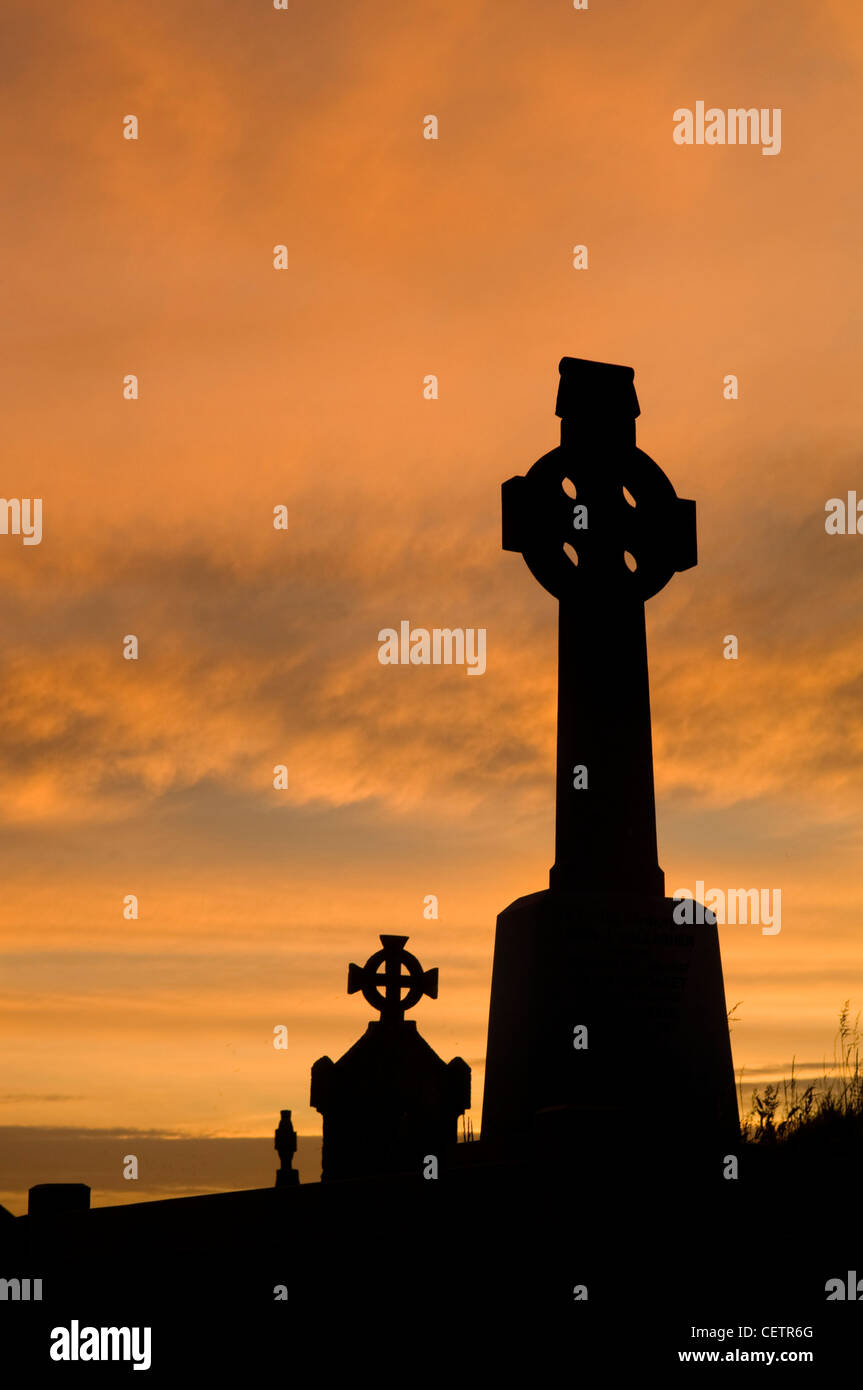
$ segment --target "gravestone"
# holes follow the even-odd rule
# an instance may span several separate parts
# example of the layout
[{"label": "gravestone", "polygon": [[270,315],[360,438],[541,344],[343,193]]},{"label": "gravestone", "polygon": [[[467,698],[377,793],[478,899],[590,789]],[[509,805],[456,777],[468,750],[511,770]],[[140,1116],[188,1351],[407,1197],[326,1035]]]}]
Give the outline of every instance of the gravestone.
[{"label": "gravestone", "polygon": [[70,1212],[86,1211],[90,1209],[91,1187],[82,1183],[57,1183],[51,1182],[30,1186],[28,1194],[28,1216],[47,1219]]},{"label": "gravestone", "polygon": [[457,1119],[470,1106],[470,1068],[460,1057],[445,1063],[418,1033],[416,1023],[403,1015],[425,995],[437,998],[438,969],[424,971],[416,957],[404,949],[408,937],[382,934],[381,949],[373,954],[363,968],[353,963],[349,966],[347,993],[361,993],[382,1017],[369,1023],[365,1034],[336,1063],[326,1056],[313,1063],[311,1078],[311,1103],[323,1116],[322,1181],[399,1172],[421,1175],[427,1156],[434,1156],[441,1169],[457,1139]]},{"label": "gravestone", "polygon": [[499,916],[496,928],[481,1139],[484,1145],[514,1152],[554,1135],[564,1146],[662,1131],[697,1146],[731,1142],[737,1133],[738,1115],[716,924],[678,926],[658,861],[644,603],[673,577],[697,562],[694,502],[679,498],[661,468],[635,445],[635,419],[640,412],[631,368],[564,357],[556,413],[561,419],[561,445],[502,486],[503,548],[521,552],[534,577],[559,601],[559,664],[555,857],[547,889],[518,899]]}]

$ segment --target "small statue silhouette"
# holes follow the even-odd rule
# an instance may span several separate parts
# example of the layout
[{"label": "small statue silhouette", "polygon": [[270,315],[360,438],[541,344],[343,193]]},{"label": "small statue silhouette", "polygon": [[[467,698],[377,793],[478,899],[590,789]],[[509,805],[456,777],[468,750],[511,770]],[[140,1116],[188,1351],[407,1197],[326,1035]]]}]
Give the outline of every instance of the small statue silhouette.
[{"label": "small statue silhouette", "polygon": [[278,1152],[281,1165],[276,1174],[276,1187],[297,1185],[299,1181],[299,1174],[292,1168],[293,1156],[297,1148],[297,1136],[291,1120],[292,1113],[290,1109],[282,1109],[280,1122],[275,1132],[274,1148]]}]

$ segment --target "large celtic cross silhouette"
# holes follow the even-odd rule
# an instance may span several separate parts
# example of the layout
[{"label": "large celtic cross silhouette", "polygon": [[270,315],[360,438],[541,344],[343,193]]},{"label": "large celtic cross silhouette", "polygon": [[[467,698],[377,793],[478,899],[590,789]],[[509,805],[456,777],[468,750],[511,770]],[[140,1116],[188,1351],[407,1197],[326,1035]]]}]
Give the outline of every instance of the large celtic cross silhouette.
[{"label": "large celtic cross silhouette", "polygon": [[559,653],[556,851],[550,887],[575,892],[606,891],[664,893],[664,877],[657,860],[654,782],[644,603],[666,585],[674,573],[697,564],[695,502],[679,498],[661,468],[635,445],[635,418],[640,414],[632,368],[564,357],[556,409],[561,421],[561,445],[538,460],[525,475],[509,479],[502,487],[503,549],[520,551],[535,578],[559,601]]}]

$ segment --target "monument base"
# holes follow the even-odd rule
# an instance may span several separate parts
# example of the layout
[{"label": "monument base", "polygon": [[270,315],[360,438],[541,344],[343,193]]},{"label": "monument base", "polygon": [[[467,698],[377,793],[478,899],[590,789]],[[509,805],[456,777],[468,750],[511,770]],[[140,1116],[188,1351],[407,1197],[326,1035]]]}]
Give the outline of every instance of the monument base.
[{"label": "monument base", "polygon": [[493,968],[482,1126],[482,1142],[527,1155],[539,1142],[565,1154],[662,1134],[678,1149],[733,1144],[738,1134],[738,1113],[717,929],[715,925],[678,925],[674,920],[675,899],[621,895],[562,894],[548,889],[518,899],[498,916]]}]

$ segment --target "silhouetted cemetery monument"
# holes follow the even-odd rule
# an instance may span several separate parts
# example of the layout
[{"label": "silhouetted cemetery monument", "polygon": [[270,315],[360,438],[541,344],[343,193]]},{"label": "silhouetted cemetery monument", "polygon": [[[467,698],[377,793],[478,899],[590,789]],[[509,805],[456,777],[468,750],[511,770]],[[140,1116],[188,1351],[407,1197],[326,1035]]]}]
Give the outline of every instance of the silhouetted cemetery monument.
[{"label": "silhouetted cemetery monument", "polygon": [[695,502],[679,499],[666,475],[634,442],[639,407],[631,368],[563,358],[556,413],[561,419],[561,444],[502,487],[504,549],[521,552],[534,577],[560,602],[555,859],[548,889],[517,900],[497,918],[481,1139],[507,1146],[523,1144],[541,1129],[584,1146],[622,1128],[652,1127],[658,1119],[657,1086],[673,1093],[682,1130],[692,1142],[733,1138],[739,1123],[716,925],[695,928],[676,926],[657,857],[651,724],[644,606],[675,574],[696,564]]},{"label": "silhouetted cemetery monument", "polygon": [[457,1120],[470,1105],[470,1069],[460,1057],[445,1064],[418,1033],[416,1022],[403,1017],[423,996],[438,997],[438,969],[424,971],[416,957],[404,949],[408,937],[381,934],[382,949],[372,955],[364,967],[349,965],[347,993],[361,992],[369,1004],[381,1013],[380,1020],[369,1022],[365,1034],[335,1063],[327,1056],[316,1061],[312,1069],[311,1103],[323,1116],[322,1180],[422,1169],[432,1159],[438,1169],[457,1140]]},{"label": "silhouetted cemetery monument", "polygon": [[[723,1181],[723,1167],[737,1153],[737,1110],[716,926],[677,926],[658,862],[644,604],[676,574],[696,564],[695,508],[635,444],[636,393],[630,368],[567,358],[560,363],[561,444],[503,486],[503,539],[560,605],[555,858],[547,888],[518,899],[498,917],[492,974],[482,1131],[478,1142],[456,1144],[458,1119],[470,1104],[470,1069],[460,1057],[444,1063],[404,1012],[438,992],[438,976],[405,950],[407,936],[386,935],[365,965],[348,968],[348,994],[360,994],[380,1015],[338,1061],[320,1058],[311,1069],[311,1102],[323,1116],[323,1181],[300,1184],[292,1165],[298,1139],[286,1109],[274,1137],[281,1165],[272,1188],[87,1211],[89,1190],[73,1184],[33,1188],[30,1216],[14,1222],[23,1273],[43,1278],[46,1318],[60,1322],[99,1297],[112,1322],[158,1322],[176,1308],[171,1356],[198,1363],[185,1338],[190,1319],[208,1327],[248,1326],[259,1363],[267,1334],[274,1365],[291,1365],[304,1339],[331,1358],[335,1334],[349,1315],[364,1318],[364,1342],[344,1338],[347,1350],[376,1362],[403,1326],[415,1357],[420,1323],[426,1350],[484,1312],[489,1324],[477,1350],[479,1373],[503,1357],[516,1331],[539,1358],[556,1317],[574,1356],[592,1329],[605,1349],[625,1336],[643,1355],[655,1320],[684,1319],[686,1299],[720,1319],[729,1285],[749,1278],[750,1315],[764,1311],[772,1287],[784,1321],[807,1292],[796,1245],[774,1232],[773,1284],[768,1289],[736,1259],[761,1206],[757,1185]],[[310,1338],[314,1318],[327,1325],[325,1340]],[[230,1347],[216,1336],[214,1357],[220,1363]],[[261,1323],[266,1306],[287,1310]]]}]

